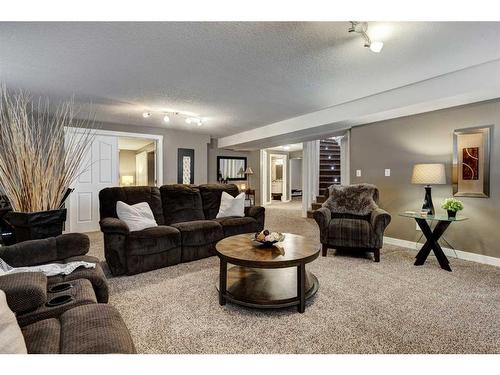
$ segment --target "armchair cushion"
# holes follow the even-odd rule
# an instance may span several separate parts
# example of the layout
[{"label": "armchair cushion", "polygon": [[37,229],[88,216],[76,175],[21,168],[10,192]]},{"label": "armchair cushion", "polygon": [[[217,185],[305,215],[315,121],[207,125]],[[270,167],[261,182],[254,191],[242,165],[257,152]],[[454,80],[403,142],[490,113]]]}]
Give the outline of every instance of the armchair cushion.
[{"label": "armchair cushion", "polygon": [[322,206],[328,208],[334,213],[359,215],[362,216],[369,214],[378,207],[376,201],[378,198],[378,190],[375,185],[367,184],[358,184],[354,185],[349,185],[345,186],[341,185],[333,185],[329,187],[329,197]]},{"label": "armchair cushion", "polygon": [[158,253],[177,247],[181,246],[181,235],[178,229],[170,226],[164,226],[160,226],[149,228],[139,231],[130,232],[126,246],[128,255],[145,255]]},{"label": "armchair cushion", "polygon": [[169,225],[180,222],[184,222],[196,220],[205,220],[200,192],[197,188],[179,184],[173,184],[171,185],[165,185],[160,187],[160,190],[162,202],[165,221],[165,224]]},{"label": "armchair cushion", "polygon": [[333,218],[328,225],[328,239],[327,243],[333,247],[365,248],[373,248],[377,247],[377,239],[375,234],[369,221],[356,219],[337,218]]},{"label": "armchair cushion", "polygon": [[50,238],[26,241],[9,246],[4,247],[0,247],[0,258],[13,267],[20,267],[37,265],[41,264],[50,263],[71,257],[84,255],[88,252],[90,243],[88,236],[80,233],[70,233]]},{"label": "armchair cushion", "polygon": [[370,220],[371,225],[376,235],[380,237],[384,237],[383,236],[385,229],[389,224],[391,220],[391,217],[389,213],[382,209],[378,208],[376,210],[372,211],[371,215]]},{"label": "armchair cushion", "polygon": [[329,231],[328,230],[329,224],[331,220],[331,212],[328,208],[324,207],[322,207],[319,209],[314,211],[313,216],[319,227],[320,231],[320,237],[321,243],[325,243],[325,245],[328,241],[328,235]]},{"label": "armchair cushion", "polygon": [[222,192],[226,192],[235,198],[239,193],[239,188],[234,184],[203,184],[198,186],[201,194],[204,214],[206,220],[215,219],[219,211],[221,200]]},{"label": "armchair cushion", "polygon": [[199,220],[197,221],[193,221],[173,224],[172,226],[176,228],[181,232],[182,242],[182,246],[196,246],[210,244],[221,240],[224,236],[222,226],[218,222],[211,220]]},{"label": "armchair cushion", "polygon": [[129,233],[129,229],[126,223],[123,221],[117,218],[111,217],[107,217],[101,220],[100,221],[100,227],[102,232],[105,233],[110,233],[123,234],[125,235]]},{"label": "armchair cushion", "polygon": [[29,354],[56,354],[60,353],[85,354],[95,354],[118,353],[132,354],[136,352],[129,332],[118,311],[110,305],[104,304],[87,304],[70,309],[57,318],[42,320],[22,328]]},{"label": "armchair cushion", "polygon": [[20,273],[14,273],[0,276],[0,289],[5,292],[8,304],[11,310],[16,313],[21,313],[33,310],[42,305],[47,301],[47,278],[43,273],[37,272],[22,272]]},{"label": "armchair cushion", "polygon": [[252,206],[250,207],[245,207],[245,216],[254,218],[257,222],[257,227],[255,231],[255,232],[262,231],[264,228],[265,214],[265,208],[260,206]]}]

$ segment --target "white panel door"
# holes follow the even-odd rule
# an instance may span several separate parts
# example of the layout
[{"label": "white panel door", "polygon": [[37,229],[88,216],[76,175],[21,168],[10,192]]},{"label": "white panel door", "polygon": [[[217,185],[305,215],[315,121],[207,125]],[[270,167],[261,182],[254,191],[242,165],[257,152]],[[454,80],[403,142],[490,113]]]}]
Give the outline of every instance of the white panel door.
[{"label": "white panel door", "polygon": [[143,152],[136,154],[136,186],[148,186],[148,171],[147,152],[143,151]]},{"label": "white panel door", "polygon": [[118,138],[114,136],[97,135],[85,156],[84,160],[80,168],[81,173],[73,185],[75,190],[70,196],[68,209],[69,225],[69,231],[74,232],[90,232],[99,230],[99,191],[106,187],[118,186]]}]

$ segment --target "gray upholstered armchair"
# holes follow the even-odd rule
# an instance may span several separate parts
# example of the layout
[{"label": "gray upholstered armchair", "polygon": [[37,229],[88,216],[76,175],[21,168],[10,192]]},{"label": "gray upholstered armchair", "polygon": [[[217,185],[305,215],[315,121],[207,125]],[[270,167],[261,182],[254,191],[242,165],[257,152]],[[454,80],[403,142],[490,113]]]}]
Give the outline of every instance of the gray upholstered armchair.
[{"label": "gray upholstered armchair", "polygon": [[359,184],[344,186],[333,185],[326,191],[327,199],[321,208],[314,212],[314,217],[319,227],[322,246],[322,255],[326,257],[328,248],[341,250],[346,249],[356,249],[374,253],[375,262],[380,262],[380,249],[383,244],[383,234],[391,219],[391,215],[377,206],[379,194],[376,186],[368,184]]}]

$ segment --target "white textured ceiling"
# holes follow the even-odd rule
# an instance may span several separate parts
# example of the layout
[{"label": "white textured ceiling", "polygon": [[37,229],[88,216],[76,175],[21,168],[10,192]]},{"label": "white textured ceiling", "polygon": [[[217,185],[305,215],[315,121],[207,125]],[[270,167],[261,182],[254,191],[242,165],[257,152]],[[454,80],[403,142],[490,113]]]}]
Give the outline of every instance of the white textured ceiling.
[{"label": "white textured ceiling", "polygon": [[[0,79],[12,88],[22,88],[57,98],[75,95],[76,101],[93,102],[98,120],[119,123],[177,128],[219,136],[226,136],[384,91],[495,59],[500,58],[500,23],[451,22],[437,23],[369,23],[369,34],[385,43],[383,51],[378,55],[362,47],[361,37],[347,33],[348,22],[228,23],[69,23],[0,23]],[[189,111],[208,119],[202,127],[186,123],[179,117],[168,124],[162,123],[160,112],[167,110]],[[147,109],[153,111],[153,117],[145,119],[140,114]]]},{"label": "white textured ceiling", "polygon": [[303,149],[303,143],[296,143],[294,144],[288,144],[280,146],[269,148],[267,149],[270,150],[287,151],[291,152],[304,150]]}]

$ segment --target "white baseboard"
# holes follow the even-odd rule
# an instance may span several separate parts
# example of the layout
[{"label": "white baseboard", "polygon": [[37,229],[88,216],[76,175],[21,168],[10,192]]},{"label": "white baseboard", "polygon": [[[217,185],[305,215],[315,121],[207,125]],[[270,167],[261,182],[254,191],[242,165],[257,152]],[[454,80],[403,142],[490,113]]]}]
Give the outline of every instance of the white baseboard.
[{"label": "white baseboard", "polygon": [[[452,257],[456,257],[460,259],[500,267],[500,258],[493,257],[485,255],[468,252],[460,250],[454,250],[449,248],[443,247],[442,249],[447,256]],[[423,246],[423,244],[405,240],[389,237],[384,236],[384,241],[385,243],[402,247],[417,251]]]}]

